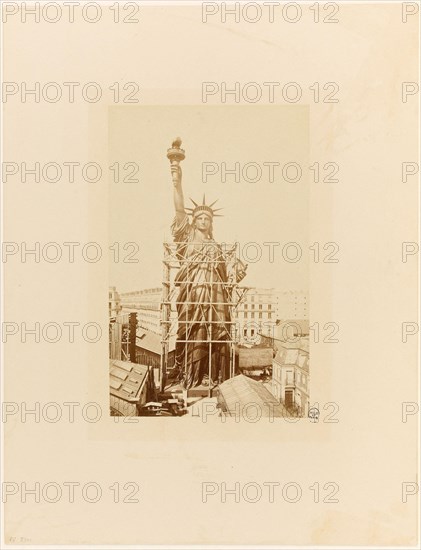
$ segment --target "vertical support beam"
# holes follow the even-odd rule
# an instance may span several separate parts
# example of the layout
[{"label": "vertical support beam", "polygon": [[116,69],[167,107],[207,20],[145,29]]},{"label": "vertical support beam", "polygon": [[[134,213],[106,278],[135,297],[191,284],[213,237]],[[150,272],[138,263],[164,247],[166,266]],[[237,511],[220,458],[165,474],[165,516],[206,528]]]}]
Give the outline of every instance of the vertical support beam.
[{"label": "vertical support beam", "polygon": [[232,344],[232,367],[231,378],[235,376],[235,344]]},{"label": "vertical support beam", "polygon": [[[186,342],[184,342],[184,362],[183,369],[184,369],[182,378],[183,396],[184,401],[187,407],[188,391],[185,387],[188,380],[187,375],[188,341],[190,338],[192,328],[192,324],[189,319],[189,313],[190,303],[192,302],[191,293],[192,284],[187,284],[187,289],[186,300],[188,305],[185,310],[185,338]],[[190,268],[190,260],[183,259],[183,265],[180,261],[180,267],[186,265]],[[187,276],[190,280],[190,269],[188,271],[189,275]],[[178,296],[177,301],[180,299]]]},{"label": "vertical support beam", "polygon": [[208,358],[208,367],[209,371],[208,376],[209,386],[208,397],[211,398],[212,396],[212,386],[213,382],[212,377],[212,338],[213,334],[212,327],[214,298],[213,283],[213,272],[215,264],[211,260],[210,271],[210,278],[209,301],[209,306],[208,319],[209,323],[208,336],[209,345]]},{"label": "vertical support beam", "polygon": [[136,340],[137,318],[137,312],[131,312],[129,318],[129,353],[130,361],[134,363],[136,362]]},{"label": "vertical support beam", "polygon": [[169,300],[169,295],[170,275],[169,262],[172,258],[168,258],[168,251],[164,242],[163,280],[163,290],[161,308],[162,347],[160,365],[160,391],[164,392],[166,384],[167,378],[168,349],[169,345],[168,340],[168,334],[169,330],[168,323],[170,316],[169,308],[172,307],[168,304]]},{"label": "vertical support beam", "polygon": [[111,323],[110,334],[110,340],[111,338],[110,347],[110,358],[113,359],[121,360],[122,356],[121,350],[122,344],[121,340],[122,334],[122,327],[119,315],[116,315],[114,322]]},{"label": "vertical support beam", "polygon": [[[239,295],[238,285],[237,278],[237,273],[235,273],[235,277],[233,281],[232,286],[230,289],[230,304],[229,308],[230,314],[230,320],[231,322],[236,318],[238,314],[237,312],[238,306],[242,299]],[[231,323],[230,330],[230,336],[231,340],[230,347],[230,378],[235,377],[235,346],[238,340],[237,333],[237,326],[232,324]],[[239,256],[239,243],[236,241],[234,249],[234,261],[236,265]]]}]

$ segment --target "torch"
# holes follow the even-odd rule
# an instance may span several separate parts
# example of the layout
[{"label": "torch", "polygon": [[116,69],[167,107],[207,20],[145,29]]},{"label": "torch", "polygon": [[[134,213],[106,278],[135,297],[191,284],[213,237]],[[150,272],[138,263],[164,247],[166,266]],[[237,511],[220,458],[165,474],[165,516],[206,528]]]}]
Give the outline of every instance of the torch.
[{"label": "torch", "polygon": [[[179,166],[180,162],[185,159],[185,151],[179,147],[182,142],[181,138],[177,137],[173,142],[171,147],[167,151],[167,157],[170,161],[171,165]],[[176,173],[172,173],[173,185],[177,185],[178,178]]]}]

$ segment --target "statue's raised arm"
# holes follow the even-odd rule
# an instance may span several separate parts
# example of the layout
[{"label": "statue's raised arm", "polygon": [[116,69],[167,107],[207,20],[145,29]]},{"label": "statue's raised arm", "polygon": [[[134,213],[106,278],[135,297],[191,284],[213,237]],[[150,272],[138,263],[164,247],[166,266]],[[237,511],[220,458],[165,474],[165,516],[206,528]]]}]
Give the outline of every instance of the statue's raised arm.
[{"label": "statue's raised arm", "polygon": [[173,142],[171,148],[167,152],[167,157],[171,163],[171,170],[174,192],[174,205],[176,213],[177,222],[179,223],[183,221],[185,214],[184,199],[182,187],[182,171],[179,163],[185,158],[185,151],[180,148],[181,142],[181,138],[176,138]]},{"label": "statue's raised arm", "polygon": [[176,214],[177,222],[181,223],[185,216],[184,199],[182,187],[182,174],[181,167],[178,165],[171,164],[171,171],[173,182],[173,189],[174,205]]}]

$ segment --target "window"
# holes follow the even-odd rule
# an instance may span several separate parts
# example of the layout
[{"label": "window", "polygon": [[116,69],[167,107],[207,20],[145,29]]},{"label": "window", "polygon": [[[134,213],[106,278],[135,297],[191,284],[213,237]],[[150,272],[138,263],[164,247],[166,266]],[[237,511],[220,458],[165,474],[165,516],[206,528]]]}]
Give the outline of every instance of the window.
[{"label": "window", "polygon": [[251,334],[250,332],[252,338],[253,336],[254,338],[255,333],[255,329],[251,329]]},{"label": "window", "polygon": [[259,315],[259,319],[262,319],[262,314],[260,311]]},{"label": "window", "polygon": [[259,310],[262,310],[262,304],[259,304]]},{"label": "window", "polygon": [[268,314],[268,318],[269,320],[272,319],[272,314],[270,311]]},{"label": "window", "polygon": [[246,313],[248,312],[244,313],[244,319],[247,319],[248,317],[248,313]]},{"label": "window", "polygon": [[251,319],[254,319],[255,317],[255,315],[253,311],[251,314]]}]

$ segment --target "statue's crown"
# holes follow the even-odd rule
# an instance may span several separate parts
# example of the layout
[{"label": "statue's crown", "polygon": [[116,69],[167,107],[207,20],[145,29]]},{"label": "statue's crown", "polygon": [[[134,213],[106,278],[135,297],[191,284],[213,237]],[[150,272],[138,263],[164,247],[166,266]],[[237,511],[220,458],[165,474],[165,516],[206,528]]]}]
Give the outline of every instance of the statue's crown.
[{"label": "statue's crown", "polygon": [[202,205],[198,205],[193,199],[190,199],[194,205],[194,208],[186,208],[187,212],[188,210],[190,215],[191,214],[193,218],[198,216],[204,212],[212,217],[217,217],[222,215],[215,213],[220,210],[220,208],[216,209],[211,208],[216,204],[217,200],[210,205],[206,205],[205,195],[203,195]]}]

